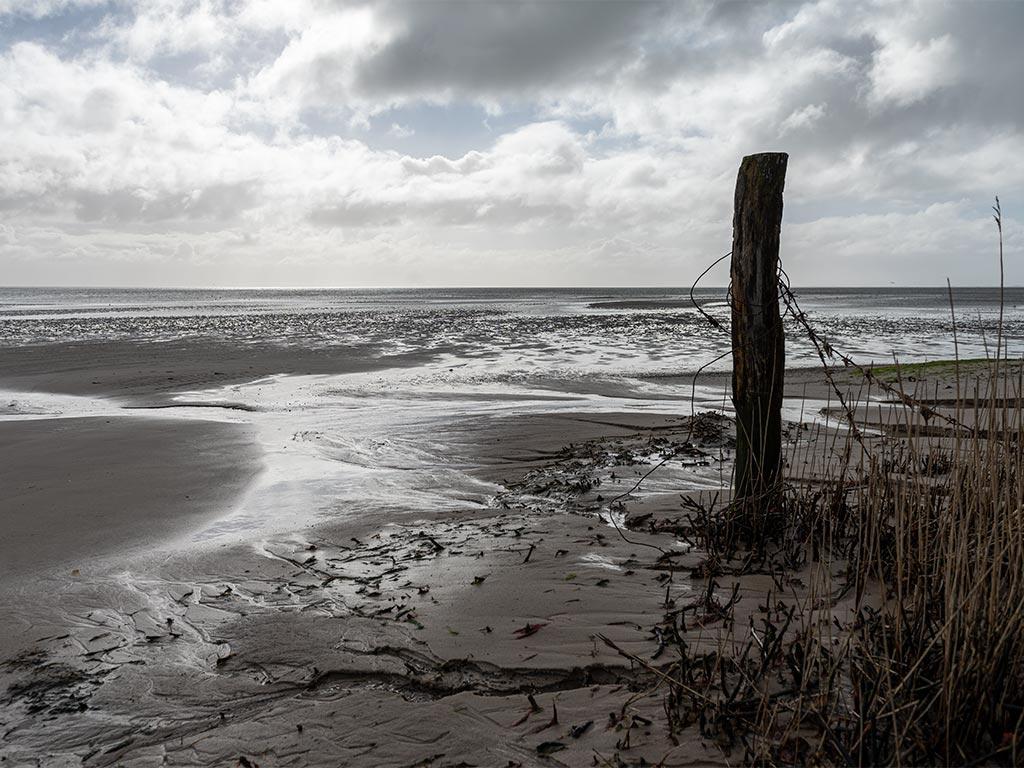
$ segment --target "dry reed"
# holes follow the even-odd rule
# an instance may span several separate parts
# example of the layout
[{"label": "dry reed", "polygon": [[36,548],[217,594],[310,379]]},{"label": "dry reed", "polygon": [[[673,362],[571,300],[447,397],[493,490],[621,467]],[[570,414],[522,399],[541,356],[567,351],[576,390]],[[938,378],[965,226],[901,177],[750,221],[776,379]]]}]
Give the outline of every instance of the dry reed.
[{"label": "dry reed", "polygon": [[[1001,307],[994,356],[968,377],[956,359],[955,399],[927,401],[928,392],[909,391],[897,365],[897,383],[889,385],[867,369],[862,391],[849,398],[836,393],[847,428],[812,427],[812,433],[789,450],[790,482],[771,503],[774,526],[756,531],[745,529],[742,513],[688,502],[694,541],[709,554],[708,584],[727,562],[739,571],[768,570],[785,596],[780,573],[801,570],[808,583],[802,596],[769,598],[757,626],[725,625],[716,650],[697,652],[674,621],[663,630],[676,647],[666,707],[673,735],[693,723],[725,750],[742,747],[744,763],[760,765],[1024,765],[1024,446],[1021,441],[1023,366],[1009,358],[1003,333]],[[879,392],[887,397],[889,416],[877,431],[854,421],[859,408]],[[996,221],[1000,229],[1000,272],[1002,276],[1001,214],[996,201]]]}]

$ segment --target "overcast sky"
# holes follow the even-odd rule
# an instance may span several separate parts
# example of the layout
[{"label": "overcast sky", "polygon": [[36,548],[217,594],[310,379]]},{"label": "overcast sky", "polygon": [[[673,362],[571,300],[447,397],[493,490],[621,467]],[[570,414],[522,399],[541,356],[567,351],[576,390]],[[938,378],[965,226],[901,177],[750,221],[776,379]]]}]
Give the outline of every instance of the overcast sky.
[{"label": "overcast sky", "polygon": [[730,249],[733,186],[741,156],[760,151],[790,152],[782,242],[784,263],[797,285],[880,285],[995,284],[998,280],[996,234],[989,210],[997,193],[1003,201],[1008,283],[1024,284],[1024,2],[809,3],[447,2],[360,3],[323,0],[164,0],[0,0],[0,284],[291,286],[430,285],[688,285],[704,266]]}]

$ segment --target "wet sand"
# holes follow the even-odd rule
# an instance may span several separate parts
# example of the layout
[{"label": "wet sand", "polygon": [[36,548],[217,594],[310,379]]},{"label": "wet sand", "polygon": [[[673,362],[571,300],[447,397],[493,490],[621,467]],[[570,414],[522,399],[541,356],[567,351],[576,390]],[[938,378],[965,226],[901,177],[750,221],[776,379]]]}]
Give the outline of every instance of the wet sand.
[{"label": "wet sand", "polygon": [[[0,705],[5,731],[0,750],[11,764],[161,765],[275,765],[552,764],[544,751],[558,750],[558,765],[590,765],[595,754],[615,755],[625,734],[632,733],[631,755],[656,760],[666,749],[660,734],[652,739],[643,723],[657,715],[656,698],[625,707],[635,693],[657,682],[649,673],[632,668],[598,638],[604,636],[634,652],[651,651],[649,625],[670,599],[689,600],[698,588],[669,578],[656,561],[658,538],[638,532],[627,541],[594,514],[602,494],[629,490],[638,473],[629,452],[645,453],[651,439],[684,439],[687,429],[675,415],[580,413],[505,422],[476,435],[481,475],[505,478],[503,495],[485,508],[436,514],[394,514],[375,522],[363,517],[217,550],[128,560],[122,570],[74,579],[64,572],[40,581],[37,589],[56,596],[65,623],[29,614],[27,629],[37,637],[36,654],[14,658],[0,676],[10,695]],[[580,494],[573,490],[578,471],[564,466],[610,452],[619,457],[593,466],[595,485]],[[684,754],[717,761],[719,755],[694,743]]]},{"label": "wet sand", "polygon": [[262,469],[261,456],[250,429],[240,424],[131,417],[93,417],[0,422],[0,574],[0,601],[7,606],[8,616],[0,624],[0,658],[6,659],[32,646],[35,640],[49,631],[59,632],[66,615],[59,607],[56,591],[122,568],[128,562],[162,555],[168,541],[229,510]]},{"label": "wet sand", "polygon": [[127,398],[159,398],[169,392],[203,388],[253,380],[276,374],[326,374],[373,370],[419,364],[430,356],[411,354],[377,358],[358,347],[328,347],[317,349],[206,340],[187,340],[155,343],[136,343],[128,341],[45,344],[2,349],[3,367],[0,385],[17,391],[38,391]]},{"label": "wet sand", "polygon": [[[686,640],[696,649],[714,650],[717,619],[700,599],[709,587],[699,569],[706,556],[651,528],[619,532],[602,517],[612,499],[630,492],[659,456],[673,455],[670,465],[627,498],[627,514],[675,520],[682,514],[678,486],[697,477],[728,483],[731,440],[727,418],[709,417],[699,424],[679,416],[683,402],[666,402],[663,410],[639,413],[577,412],[448,425],[462,449],[477,457],[471,472],[499,489],[493,499],[436,510],[339,515],[314,526],[209,548],[167,548],[167,537],[191,519],[172,500],[204,484],[206,509],[229,503],[257,462],[241,425],[139,418],[74,420],[68,441],[65,420],[0,423],[0,445],[24,467],[9,470],[26,494],[37,491],[56,505],[76,495],[95,497],[97,519],[108,525],[137,525],[140,517],[177,511],[177,517],[135,527],[137,543],[165,544],[121,553],[112,564],[71,574],[72,558],[19,591],[13,604],[21,636],[34,642],[0,664],[0,754],[8,765],[571,765],[620,760],[669,765],[727,765],[738,758],[692,730],[674,741],[657,723],[663,704],[657,673],[625,660],[603,638],[657,666],[663,638],[655,629],[673,610],[693,613]],[[66,392],[99,389],[138,404],[162,402],[166,392],[276,367],[296,371],[344,369],[339,358],[315,362],[303,352],[259,361],[240,353],[211,368],[218,349],[205,346],[195,362],[169,355],[163,381],[155,352],[144,366],[135,355],[110,366],[114,383],[86,384],[108,362],[77,349],[44,373],[39,351],[19,358],[16,382]],[[729,621],[744,627],[775,586],[769,575],[747,575]],[[52,545],[100,556],[107,539],[90,533]],[[29,488],[54,475],[43,457],[60,466],[79,491]],[[726,602],[736,579],[724,576],[710,587],[717,601]],[[790,379],[793,393],[822,384],[809,375]],[[104,518],[111,497],[137,509]],[[114,462],[123,475],[99,477]],[[805,594],[796,576],[789,591]]]},{"label": "wet sand", "polygon": [[130,417],[111,418],[95,417],[2,422],[0,428],[0,524],[4,532],[0,546],[0,582],[7,586],[52,570],[79,568],[88,560],[115,553],[124,556],[189,529],[230,507],[261,468],[260,452],[249,429],[239,424]]},{"label": "wet sand", "polygon": [[[0,648],[0,753],[10,765],[240,765],[240,757],[260,765],[409,765],[420,761],[536,764],[538,743],[560,739],[566,726],[590,724],[568,764],[591,761],[594,747],[614,751],[619,734],[590,722],[621,704],[640,679],[594,638],[600,632],[637,649],[645,614],[656,611],[664,591],[646,585],[660,573],[621,577],[633,549],[590,513],[555,514],[515,484],[573,442],[634,436],[679,420],[674,415],[582,413],[468,424],[457,439],[478,458],[478,477],[512,484],[498,504],[425,516],[421,512],[351,515],[307,529],[228,545],[176,548],[167,542],[238,499],[261,463],[247,425],[153,417],[151,411],[137,415],[0,422],[0,456],[5,462],[0,508],[13,534],[2,542],[6,600],[13,615]],[[279,352],[277,358],[221,357],[217,346],[201,348],[193,361],[157,350],[125,348],[123,359],[91,346],[62,349],[53,366],[40,350],[21,352],[2,385],[80,394],[100,391],[130,405],[165,404],[173,392],[274,371],[339,371],[345,360]],[[562,721],[539,733],[545,715],[521,712],[531,690],[547,713],[557,707]],[[623,488],[634,481],[623,471]]]}]

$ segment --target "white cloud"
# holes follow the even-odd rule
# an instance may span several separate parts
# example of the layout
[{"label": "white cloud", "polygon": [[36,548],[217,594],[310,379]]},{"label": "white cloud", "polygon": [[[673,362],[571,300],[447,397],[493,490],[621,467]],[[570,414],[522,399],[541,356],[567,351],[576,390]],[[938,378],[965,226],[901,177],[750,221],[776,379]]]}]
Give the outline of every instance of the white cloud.
[{"label": "white cloud", "polygon": [[179,2],[175,0],[151,0],[140,7],[131,22],[121,26],[109,16],[98,31],[99,35],[108,38],[113,44],[124,48],[133,59],[145,61],[159,55],[174,55],[192,51],[211,51],[231,44],[239,30],[232,23],[233,19],[226,14],[226,3],[215,0],[194,0],[190,2]]},{"label": "white cloud", "polygon": [[410,137],[415,135],[415,130],[408,126],[393,122],[388,130],[388,135],[401,139]]},{"label": "white cloud", "polygon": [[780,124],[780,136],[784,136],[791,132],[806,129],[812,126],[824,116],[826,112],[826,104],[810,104],[795,110],[788,115]]},{"label": "white cloud", "polygon": [[392,102],[387,100],[376,107],[354,99],[354,83],[359,63],[388,41],[392,33],[370,6],[358,6],[328,12],[317,18],[289,40],[275,60],[255,73],[249,80],[246,90],[257,99],[265,100],[277,110],[296,112],[312,107],[338,111],[353,110],[371,114],[387,108]]},{"label": "white cloud", "polygon": [[[256,274],[267,283],[684,283],[730,245],[732,189],[741,155],[774,148],[791,151],[783,243],[797,282],[880,283],[972,274],[972,260],[992,245],[983,210],[996,192],[1004,196],[1008,232],[1017,232],[1013,209],[1024,197],[1024,109],[970,52],[986,48],[1013,73],[1024,66],[1012,29],[1014,5],[839,3],[680,6],[555,3],[497,4],[240,0],[113,2],[84,16],[94,25],[56,36],[45,25],[89,1],[0,2],[0,25],[17,15],[25,36],[0,49],[0,206],[0,265],[12,282],[52,282],[45,265],[59,259],[67,282],[246,282]],[[449,142],[443,155],[430,143],[441,134]]]},{"label": "white cloud", "polygon": [[904,39],[888,39],[881,48],[875,52],[870,75],[870,100],[877,105],[893,103],[902,107],[924,99],[937,90],[956,84],[958,77],[956,65],[956,45],[949,33],[926,41],[911,41]]}]

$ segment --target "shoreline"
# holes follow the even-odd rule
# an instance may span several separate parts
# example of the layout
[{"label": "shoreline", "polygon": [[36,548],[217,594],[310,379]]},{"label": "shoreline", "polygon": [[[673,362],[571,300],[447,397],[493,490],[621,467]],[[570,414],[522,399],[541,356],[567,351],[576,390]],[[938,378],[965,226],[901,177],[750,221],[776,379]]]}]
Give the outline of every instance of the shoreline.
[{"label": "shoreline", "polygon": [[[610,651],[594,650],[593,633],[610,631],[621,643],[635,642],[636,629],[608,629],[619,600],[632,605],[633,627],[662,597],[630,579],[609,587],[610,559],[628,559],[629,544],[608,542],[613,529],[587,516],[519,513],[474,501],[446,510],[353,514],[300,529],[217,546],[165,551],[159,557],[125,556],[98,568],[57,569],[18,592],[12,610],[20,613],[18,642],[1,646],[0,719],[8,729],[0,750],[14,765],[36,753],[46,761],[83,759],[86,765],[110,765],[135,760],[176,733],[192,751],[206,739],[202,713],[275,691],[265,706],[223,724],[223,748],[201,760],[210,764],[236,759],[256,737],[256,722],[289,722],[300,700],[317,701],[323,692],[351,691],[359,712],[377,706],[403,721],[407,732],[422,730],[424,718],[448,722],[454,700],[464,701],[473,721],[498,703],[516,722],[525,690],[551,690],[563,718],[589,713],[597,701],[613,709],[623,685],[634,684]],[[481,425],[451,423],[452,438],[478,461],[474,474],[491,487],[540,467],[570,439],[582,441],[660,428],[663,415],[597,413],[534,414],[529,430],[518,417],[495,422],[496,436]],[[160,410],[115,417],[116,427],[155,439],[160,424],[189,444],[188,430],[210,424],[215,431],[238,432],[241,425],[154,417]],[[526,765],[537,756],[534,744],[512,745],[504,728],[462,739],[463,755],[493,748]],[[15,380],[80,392],[92,373],[73,358],[64,384],[52,374]],[[139,406],[155,401],[136,377],[103,394]],[[142,741],[108,723],[130,715],[131,721],[176,723],[169,732],[158,728]],[[66,419],[0,422],[0,435],[60,428]],[[297,730],[291,725],[267,739],[266,751],[255,763],[289,751]],[[312,765],[352,759],[352,755],[320,740]],[[380,759],[410,765],[424,755],[411,743]],[[331,717],[321,702],[305,713],[307,733]],[[433,667],[462,658],[448,682],[432,683]],[[371,720],[354,729],[383,746],[388,741]],[[528,551],[537,569],[524,579],[517,566]],[[582,539],[603,551],[597,561],[578,550]],[[421,674],[406,678],[408,660],[422,657]],[[544,624],[545,628],[520,639],[515,630]],[[107,415],[69,423],[98,427]],[[186,456],[159,462],[169,474]],[[252,689],[256,669],[271,676]],[[60,713],[84,706],[89,710],[70,718]],[[325,575],[337,560],[341,578]],[[407,562],[393,575],[387,563]],[[68,445],[67,452],[90,450],[84,445]],[[351,641],[339,652],[338,633]],[[198,699],[189,689],[197,685],[206,692]],[[324,676],[340,675],[341,689]],[[241,429],[259,445],[251,428]],[[426,700],[434,715],[421,711]]]},{"label": "shoreline", "polygon": [[[669,520],[680,517],[679,483],[696,485],[688,496],[703,503],[729,478],[729,419],[708,416],[699,423],[671,410],[688,410],[689,400],[644,401],[644,411],[596,411],[552,399],[543,412],[521,414],[512,407],[478,421],[454,405],[444,431],[458,470],[498,490],[490,499],[476,492],[435,507],[411,503],[356,508],[217,545],[124,558],[120,565],[76,577],[56,573],[21,593],[26,636],[34,642],[0,665],[0,719],[6,729],[0,753],[14,764],[61,761],[88,766],[144,763],[158,753],[168,764],[279,763],[283,754],[304,765],[454,763],[549,765],[551,757],[572,766],[619,754],[656,763],[671,751],[675,764],[728,762],[715,743],[695,737],[674,748],[652,724],[659,717],[660,699],[635,695],[657,685],[657,675],[624,659],[619,651],[647,658],[659,652],[663,639],[650,625],[671,611],[693,611],[697,624],[688,636],[697,648],[714,649],[717,623],[700,569],[708,557],[651,526],[620,531],[600,516],[610,500],[629,492],[662,455],[673,461],[625,500],[633,520]],[[428,461],[378,469],[358,463],[382,450],[391,464],[411,446],[371,441],[343,446],[346,465],[379,481],[432,468]],[[775,588],[770,576],[754,574],[713,580],[710,594],[721,605],[742,579],[743,593],[729,620],[743,624]],[[120,384],[132,404],[148,403],[143,376]],[[271,432],[284,456],[296,449],[287,431]],[[127,418],[135,425],[163,423],[153,412]],[[407,405],[386,389],[381,396],[401,415]],[[337,440],[318,437],[312,449],[338,451]],[[815,384],[807,372],[790,383],[803,391]],[[54,602],[29,605],[31,596],[45,592]],[[300,429],[282,409],[281,429]],[[70,376],[81,383],[89,370],[73,369]],[[172,425],[213,423],[174,419]]]}]

